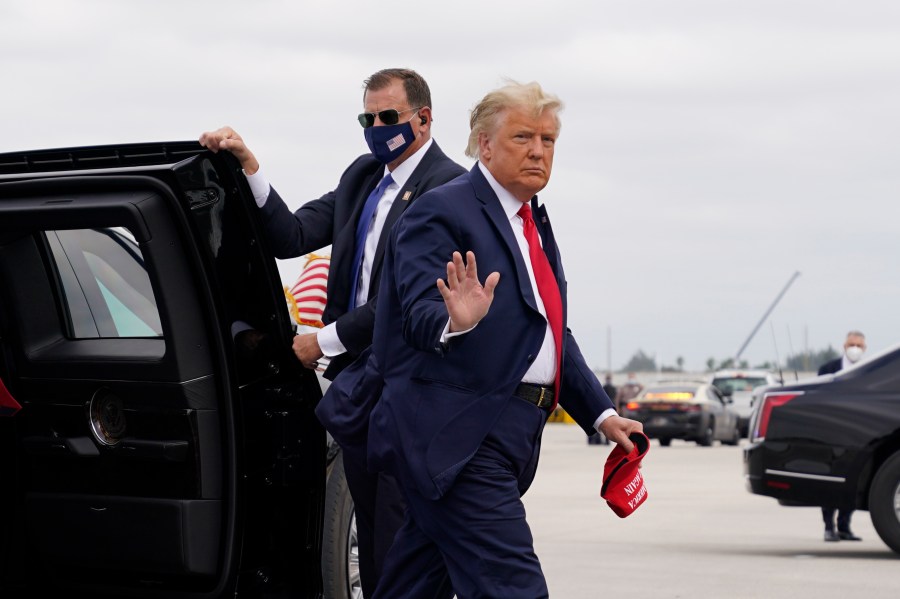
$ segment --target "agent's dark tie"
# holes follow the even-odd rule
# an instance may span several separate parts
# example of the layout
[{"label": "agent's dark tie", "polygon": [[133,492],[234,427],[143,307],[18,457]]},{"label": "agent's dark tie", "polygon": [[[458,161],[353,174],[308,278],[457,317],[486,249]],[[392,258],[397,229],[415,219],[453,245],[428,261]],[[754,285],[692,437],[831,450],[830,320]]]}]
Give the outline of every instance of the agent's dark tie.
[{"label": "agent's dark tie", "polygon": [[356,297],[359,284],[362,257],[368,230],[378,204],[385,190],[394,181],[389,173],[379,183],[366,200],[356,228],[351,291],[349,302],[349,309],[356,308]]},{"label": "agent's dark tie", "polygon": [[557,356],[556,378],[554,383],[555,393],[552,407],[555,408],[558,401],[562,351],[562,304],[560,291],[556,279],[546,255],[542,248],[530,206],[525,202],[517,213],[524,221],[524,234],[529,246],[529,254],[539,293],[543,302],[549,324],[553,335]]}]

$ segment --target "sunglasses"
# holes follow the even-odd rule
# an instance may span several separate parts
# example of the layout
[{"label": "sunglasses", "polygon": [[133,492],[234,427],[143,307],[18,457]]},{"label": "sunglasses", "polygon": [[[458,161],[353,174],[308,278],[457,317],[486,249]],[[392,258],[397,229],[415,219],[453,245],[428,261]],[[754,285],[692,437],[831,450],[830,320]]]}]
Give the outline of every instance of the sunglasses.
[{"label": "sunglasses", "polygon": [[362,113],[358,115],[358,120],[363,128],[368,128],[374,125],[376,116],[386,125],[394,125],[398,123],[400,114],[413,111],[419,110],[421,107],[399,111],[395,109],[388,109],[374,113]]}]

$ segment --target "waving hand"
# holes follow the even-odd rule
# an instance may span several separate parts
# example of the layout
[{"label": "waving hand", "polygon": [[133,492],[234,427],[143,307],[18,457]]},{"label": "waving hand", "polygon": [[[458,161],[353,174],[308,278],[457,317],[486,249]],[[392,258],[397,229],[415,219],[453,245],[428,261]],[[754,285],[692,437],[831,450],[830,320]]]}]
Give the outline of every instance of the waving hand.
[{"label": "waving hand", "polygon": [[486,315],[493,300],[493,294],[500,277],[499,272],[492,272],[486,279],[483,286],[478,280],[476,259],[474,253],[470,251],[466,253],[466,264],[458,251],[453,253],[453,260],[447,263],[447,283],[438,278],[437,286],[445,302],[450,319],[450,332],[464,331],[473,327]]}]

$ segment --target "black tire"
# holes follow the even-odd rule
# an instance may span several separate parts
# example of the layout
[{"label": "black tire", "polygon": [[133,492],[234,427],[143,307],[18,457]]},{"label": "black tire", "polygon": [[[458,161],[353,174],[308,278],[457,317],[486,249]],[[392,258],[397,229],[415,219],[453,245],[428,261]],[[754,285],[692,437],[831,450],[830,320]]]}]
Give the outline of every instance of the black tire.
[{"label": "black tire", "polygon": [[713,419],[709,419],[703,432],[701,436],[697,438],[696,442],[699,446],[708,447],[713,444],[714,436],[714,431],[715,423]]},{"label": "black tire", "polygon": [[723,445],[735,446],[739,444],[741,437],[742,439],[740,428],[736,425],[733,431],[731,439],[721,441]]},{"label": "black tire", "polygon": [[873,480],[869,493],[869,511],[874,527],[884,543],[896,553],[900,553],[900,452],[897,452],[885,461],[878,470]]},{"label": "black tire", "polygon": [[326,484],[322,560],[322,573],[326,599],[362,599],[359,572],[358,547],[356,540],[356,528],[353,501],[348,489],[344,469],[342,456],[339,452],[334,461]]},{"label": "black tire", "polygon": [[672,439],[670,438],[659,438],[659,442],[661,446],[666,447],[670,446],[671,444]]}]

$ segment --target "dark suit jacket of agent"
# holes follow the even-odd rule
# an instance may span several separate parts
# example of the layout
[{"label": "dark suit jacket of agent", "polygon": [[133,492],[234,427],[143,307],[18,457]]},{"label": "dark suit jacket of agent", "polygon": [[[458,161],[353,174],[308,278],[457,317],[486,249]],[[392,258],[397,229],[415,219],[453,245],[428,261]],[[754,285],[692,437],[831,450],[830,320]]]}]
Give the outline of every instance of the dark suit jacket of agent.
[{"label": "dark suit jacket of agent", "polygon": [[366,199],[382,178],[385,167],[370,154],[360,156],[344,171],[336,188],[318,199],[306,203],[292,214],[273,187],[261,211],[269,241],[277,258],[297,257],[332,244],[332,251],[327,288],[327,300],[322,319],[326,325],[336,321],[338,335],[348,352],[332,359],[325,373],[326,377],[333,380],[355,357],[371,344],[375,310],[375,296],[378,289],[385,244],[392,225],[409,205],[421,194],[462,174],[465,170],[445,155],[434,141],[397,196],[388,215],[376,249],[367,303],[353,310],[349,309],[356,225]]},{"label": "dark suit jacket of agent", "polygon": [[836,373],[841,370],[843,361],[843,356],[838,358],[830,361],[823,364],[819,369],[817,374],[820,375]]},{"label": "dark suit jacket of agent", "polygon": [[[842,369],[843,363],[843,356],[825,363],[820,367],[817,373],[819,375],[838,373]],[[850,520],[854,509],[839,509],[837,521],[838,530],[844,532],[849,532],[850,528]],[[834,516],[836,509],[829,507],[822,507],[823,517],[826,523],[826,529],[831,530],[834,523]]]},{"label": "dark suit jacket of agent", "polygon": [[[546,332],[546,319],[539,313],[524,259],[499,200],[477,165],[469,173],[424,195],[395,226],[383,268],[372,361],[383,374],[384,390],[372,413],[369,428],[369,469],[384,470],[413,484],[425,498],[435,499],[443,495],[485,438],[509,401],[524,401],[511,396],[538,353]],[[445,348],[438,342],[449,315],[435,283],[438,277],[446,277],[446,265],[454,250],[475,252],[480,280],[495,270],[501,275],[490,310],[472,331],[452,339]],[[594,432],[593,425],[598,416],[613,405],[585,361],[571,332],[566,329],[562,360],[560,403],[588,435]],[[561,290],[564,324],[567,310],[565,276],[545,210],[535,199],[531,201],[535,221]]]}]

